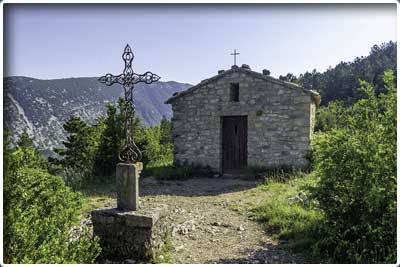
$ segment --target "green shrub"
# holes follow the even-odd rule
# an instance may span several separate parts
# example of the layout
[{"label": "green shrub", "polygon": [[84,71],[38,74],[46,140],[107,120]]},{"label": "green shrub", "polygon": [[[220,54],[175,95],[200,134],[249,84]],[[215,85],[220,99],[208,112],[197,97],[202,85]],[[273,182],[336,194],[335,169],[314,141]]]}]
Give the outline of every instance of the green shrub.
[{"label": "green shrub", "polygon": [[176,163],[175,165],[171,165],[156,167],[149,168],[144,172],[144,176],[153,176],[159,179],[170,180],[182,180],[191,178],[196,177],[211,177],[217,173],[213,171],[211,167],[207,166],[196,165],[185,163]]},{"label": "green shrub", "polygon": [[172,263],[173,253],[174,248],[171,239],[171,235],[170,231],[168,231],[165,236],[165,240],[160,250],[159,250],[151,261],[152,264],[165,264]]},{"label": "green shrub", "polygon": [[49,158],[49,160],[55,173],[64,168],[71,168],[80,170],[79,172],[84,176],[88,178],[91,176],[93,166],[93,162],[95,154],[95,148],[97,145],[97,136],[95,132],[95,128],[90,126],[79,117],[75,116],[71,116],[67,122],[62,126],[67,133],[67,141],[62,142],[65,148],[56,148],[54,151],[58,154],[59,158]]},{"label": "green shrub", "polygon": [[62,177],[66,185],[75,191],[79,190],[82,186],[83,182],[87,179],[85,179],[85,175],[77,169],[75,168],[69,167],[64,168],[59,175],[61,177]]},{"label": "green shrub", "polygon": [[314,146],[315,170],[320,179],[314,190],[314,196],[327,219],[327,231],[325,237],[315,245],[315,253],[329,257],[331,262],[342,263],[396,263],[396,115],[396,89],[394,83],[394,75],[390,72],[386,72],[384,76],[386,95],[376,96],[372,85],[361,81],[361,89],[368,97],[358,101],[353,107],[351,116],[346,117],[346,127],[341,129],[334,129],[328,133],[317,135]]},{"label": "green shrub", "polygon": [[276,182],[286,182],[294,178],[298,178],[304,174],[302,171],[298,170],[288,167],[283,166],[276,168],[274,168],[270,169],[265,167],[259,166],[248,166],[246,170],[246,172],[248,175],[263,179],[267,182],[271,181]]},{"label": "green shrub", "polygon": [[143,155],[143,159],[142,160],[145,166],[149,167],[153,167],[171,165],[173,160],[173,147],[172,143],[165,143],[165,144],[161,142],[163,136],[163,132],[161,127],[162,126],[158,125],[153,127],[142,128],[140,132],[140,137],[138,142],[140,142]]},{"label": "green shrub", "polygon": [[344,127],[346,123],[345,117],[348,115],[351,109],[347,107],[344,101],[332,101],[327,106],[323,106],[317,109],[316,116],[316,121],[314,131],[320,131],[325,132],[330,130]]},{"label": "green shrub", "polygon": [[159,179],[170,180],[182,180],[192,178],[194,173],[192,168],[188,165],[184,166],[175,166],[170,165],[170,166],[153,167],[145,174],[148,176],[153,176]]},{"label": "green shrub", "polygon": [[34,150],[17,148],[13,150],[5,149],[4,203],[4,262],[9,263],[93,263],[100,251],[97,239],[93,240],[86,234],[79,236],[72,236],[70,232],[72,226],[78,222],[77,213],[81,205],[80,194],[72,192],[65,184],[61,177],[51,175],[36,165],[37,160]]}]

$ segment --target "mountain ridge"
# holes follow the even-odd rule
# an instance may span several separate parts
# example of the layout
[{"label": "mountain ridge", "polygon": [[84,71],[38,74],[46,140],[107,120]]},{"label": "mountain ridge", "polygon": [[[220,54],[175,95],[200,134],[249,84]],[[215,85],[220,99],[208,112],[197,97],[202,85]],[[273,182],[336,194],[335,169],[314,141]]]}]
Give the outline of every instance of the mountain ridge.
[{"label": "mountain ridge", "polygon": [[[123,89],[121,85],[106,86],[97,81],[98,77],[77,77],[53,79],[41,79],[24,76],[8,76],[3,79],[4,93],[4,129],[11,131],[11,141],[15,142],[25,129],[38,148],[48,154],[56,147],[62,147],[62,141],[66,139],[66,133],[62,127],[63,123],[73,115],[77,115],[87,123],[94,124],[97,118],[106,114],[106,104],[111,103],[117,103],[119,97],[123,97]],[[172,94],[186,89],[192,85],[173,81],[161,81],[151,84],[135,84],[134,95],[137,114],[146,126],[154,125],[160,121],[162,117],[171,118],[172,114],[171,106],[163,104]]]}]

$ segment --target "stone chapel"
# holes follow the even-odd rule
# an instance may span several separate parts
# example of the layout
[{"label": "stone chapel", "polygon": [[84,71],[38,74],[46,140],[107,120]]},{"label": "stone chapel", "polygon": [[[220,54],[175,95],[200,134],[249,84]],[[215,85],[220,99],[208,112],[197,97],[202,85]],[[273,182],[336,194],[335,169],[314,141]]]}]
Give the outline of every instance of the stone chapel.
[{"label": "stone chapel", "polygon": [[198,84],[184,91],[175,94],[164,103],[172,105],[173,116],[172,120],[173,130],[174,162],[184,162],[209,166],[221,173],[239,173],[245,170],[248,166],[272,168],[281,167],[301,169],[307,168],[309,163],[306,157],[309,148],[314,126],[316,108],[320,102],[320,96],[317,92],[305,89],[298,85],[271,77],[266,69],[261,73],[252,71],[248,65],[244,64],[240,67],[234,64],[229,70],[220,70],[217,75],[202,81]]}]

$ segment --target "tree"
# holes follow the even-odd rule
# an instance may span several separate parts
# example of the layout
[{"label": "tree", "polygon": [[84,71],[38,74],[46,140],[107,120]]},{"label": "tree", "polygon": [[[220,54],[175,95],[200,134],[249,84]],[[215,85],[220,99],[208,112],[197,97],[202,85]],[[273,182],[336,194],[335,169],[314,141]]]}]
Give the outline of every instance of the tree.
[{"label": "tree", "polygon": [[160,123],[161,133],[160,142],[161,144],[165,144],[172,143],[172,125],[171,121],[167,120],[165,116],[163,116],[161,121]]},{"label": "tree", "polygon": [[294,83],[298,83],[298,80],[296,76],[291,73],[289,73],[285,76],[281,76],[283,75],[279,76],[279,78],[280,80]]},{"label": "tree", "polygon": [[33,140],[31,139],[26,131],[23,131],[19,138],[19,140],[17,142],[17,146],[21,147],[22,148],[34,147]]},{"label": "tree", "polygon": [[118,151],[122,141],[121,124],[118,120],[116,107],[110,103],[107,107],[107,117],[102,120],[103,126],[103,130],[100,139],[100,143],[96,155],[94,166],[95,171],[96,175],[109,175],[113,172],[118,161]]},{"label": "tree", "polygon": [[94,131],[95,128],[88,125],[77,116],[72,116],[63,126],[68,135],[66,141],[62,142],[66,149],[55,149],[55,152],[59,154],[62,158],[58,160],[53,159],[52,161],[61,165],[65,168],[71,168],[81,173],[84,173],[86,177],[90,177],[93,168],[94,152],[96,149],[96,143]]},{"label": "tree", "polygon": [[153,127],[148,127],[141,129],[140,140],[140,144],[142,149],[143,155],[143,162],[145,167],[164,166],[172,163],[172,151],[173,145],[169,142],[163,143],[162,141],[163,135],[163,131],[161,125],[157,125]]},{"label": "tree", "polygon": [[390,41],[390,42],[381,44],[380,46],[376,45],[371,48],[370,54],[366,57],[357,57],[353,62],[341,62],[333,68],[329,67],[325,72],[321,73],[315,70],[300,75],[298,80],[294,79],[290,73],[288,75],[280,77],[281,79],[298,83],[307,89],[318,90],[321,94],[322,105],[325,105],[331,101],[340,100],[353,103],[362,98],[363,94],[355,89],[360,86],[359,79],[373,84],[376,94],[384,92],[385,88],[383,80],[379,78],[383,75],[384,71],[389,69],[393,71],[396,77],[397,65],[397,43]]},{"label": "tree", "polygon": [[18,148],[22,150],[28,152],[24,154],[24,158],[25,157],[30,154],[28,153],[33,153],[33,155],[23,160],[25,160],[35,164],[36,166],[41,168],[47,170],[49,169],[49,165],[46,159],[38,150],[34,145],[33,141],[29,136],[26,131],[23,131],[16,143]]},{"label": "tree", "polygon": [[[103,129],[100,137],[99,146],[96,155],[94,167],[95,173],[97,176],[109,177],[114,174],[116,165],[119,161],[118,154],[125,140],[124,131],[124,123],[125,119],[124,110],[124,100],[120,97],[118,104],[118,110],[114,104],[107,105],[107,116],[101,119],[102,129]],[[139,139],[138,134],[140,133],[139,124],[140,122],[138,118],[135,118],[133,126],[131,130],[131,134],[134,134],[136,144],[139,144]]]}]

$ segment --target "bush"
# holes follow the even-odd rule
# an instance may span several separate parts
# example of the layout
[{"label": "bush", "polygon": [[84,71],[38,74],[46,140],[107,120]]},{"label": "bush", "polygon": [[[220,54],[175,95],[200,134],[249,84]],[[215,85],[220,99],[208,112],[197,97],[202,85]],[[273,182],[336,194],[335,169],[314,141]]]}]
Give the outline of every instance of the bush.
[{"label": "bush", "polygon": [[146,167],[154,167],[171,165],[173,160],[173,147],[172,143],[162,143],[163,132],[161,126],[157,125],[158,126],[143,128],[140,130],[140,134],[138,142],[140,143],[143,155],[142,161]]},{"label": "bush", "polygon": [[297,177],[302,176],[303,172],[292,168],[283,166],[276,168],[269,169],[269,168],[258,166],[250,166],[246,168],[246,173],[257,178],[261,178],[267,182],[271,181],[276,182],[286,182]]},{"label": "bush", "polygon": [[208,166],[195,165],[186,163],[177,163],[173,165],[149,168],[145,171],[144,176],[153,176],[159,179],[170,180],[182,180],[191,178],[196,177],[211,177],[216,173]]},{"label": "bush", "polygon": [[75,191],[81,189],[83,183],[86,181],[84,173],[80,172],[78,169],[71,167],[64,167],[66,168],[62,170],[59,176],[62,177],[66,185],[71,188]]},{"label": "bush", "polygon": [[315,131],[321,131],[325,132],[334,129],[342,128],[345,124],[345,117],[349,114],[350,110],[346,105],[344,101],[334,101],[329,103],[329,105],[321,107],[317,110],[316,117]]},{"label": "bush", "polygon": [[4,204],[4,261],[8,263],[93,263],[100,251],[97,239],[93,240],[87,235],[73,237],[70,233],[72,226],[78,222],[77,213],[81,205],[80,194],[72,192],[65,184],[61,177],[53,176],[46,171],[35,166],[36,159],[34,149],[18,149],[13,150],[5,149]]},{"label": "bush", "polygon": [[321,178],[313,193],[326,217],[328,230],[324,239],[317,243],[315,249],[315,253],[328,256],[332,262],[371,263],[396,263],[396,96],[396,89],[394,85],[394,78],[392,72],[386,72],[384,76],[385,87],[387,95],[376,96],[371,84],[361,82],[361,91],[367,95],[366,99],[359,100],[353,107],[351,116],[346,117],[346,127],[341,129],[334,129],[328,133],[318,135],[315,141],[314,152],[316,174]]}]

